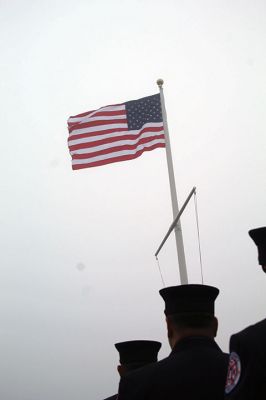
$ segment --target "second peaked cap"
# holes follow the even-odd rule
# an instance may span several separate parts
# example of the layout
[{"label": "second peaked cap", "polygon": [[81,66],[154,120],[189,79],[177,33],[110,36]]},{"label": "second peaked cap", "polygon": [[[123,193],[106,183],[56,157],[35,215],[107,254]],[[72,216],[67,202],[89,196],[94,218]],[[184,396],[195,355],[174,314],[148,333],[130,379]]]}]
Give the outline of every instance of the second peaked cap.
[{"label": "second peaked cap", "polygon": [[161,347],[161,343],[156,341],[144,340],[134,340],[132,341],[128,341],[117,343],[116,342],[115,346],[119,353],[120,359],[120,364],[143,363],[149,363],[156,362],[157,360],[158,353]]},{"label": "second peaked cap", "polygon": [[214,304],[217,297],[219,293],[219,289],[215,287],[206,285],[198,284],[189,284],[185,285],[181,285],[169,287],[160,290],[159,292],[165,302],[165,314],[170,315],[188,313],[206,313],[214,315]]}]

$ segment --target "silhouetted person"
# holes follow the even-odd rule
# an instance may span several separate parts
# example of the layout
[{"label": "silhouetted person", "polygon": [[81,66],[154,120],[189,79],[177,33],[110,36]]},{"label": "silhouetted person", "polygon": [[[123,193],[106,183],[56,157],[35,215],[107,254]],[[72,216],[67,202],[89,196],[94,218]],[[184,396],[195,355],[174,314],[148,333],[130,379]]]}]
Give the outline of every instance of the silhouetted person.
[{"label": "silhouetted person", "polygon": [[[230,352],[227,381],[225,389],[226,399],[244,400],[262,400],[266,399],[266,319],[250,326],[238,333],[233,335],[230,340]],[[254,241],[258,248],[258,260],[264,272],[266,272],[266,227],[250,230],[249,235]]]},{"label": "silhouetted person", "polygon": [[224,398],[224,388],[226,377],[228,361],[228,356],[222,352],[214,340],[217,331],[218,323],[214,313],[214,303],[219,291],[216,287],[190,284],[171,287],[160,290],[160,294],[165,302],[165,311],[169,343],[172,349],[171,354],[166,358],[156,363],[133,372],[121,378],[118,400],[155,400],[160,399],[167,400],[171,399],[190,400],[219,400]]},{"label": "silhouetted person", "polygon": [[[142,367],[146,365],[157,361],[158,353],[161,347],[161,343],[156,341],[142,340],[136,340],[130,341],[116,343],[115,346],[119,353],[119,359],[120,365],[117,366],[117,370],[120,376],[121,377],[130,372],[134,370]],[[105,399],[106,400],[113,400],[117,399],[117,394],[112,396]]]}]

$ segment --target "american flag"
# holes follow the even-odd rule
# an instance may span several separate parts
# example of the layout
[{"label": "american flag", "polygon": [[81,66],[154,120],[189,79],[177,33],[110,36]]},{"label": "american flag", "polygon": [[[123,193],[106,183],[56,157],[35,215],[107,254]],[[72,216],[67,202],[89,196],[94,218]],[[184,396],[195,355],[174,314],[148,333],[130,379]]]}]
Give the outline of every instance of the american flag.
[{"label": "american flag", "polygon": [[72,170],[92,167],[122,161],[133,159],[139,157],[143,152],[152,150],[159,147],[165,147],[165,142],[160,99],[160,94],[156,94],[140,99],[126,102],[122,104],[111,105],[70,117],[68,123],[69,136],[68,141],[69,150],[72,158]]}]

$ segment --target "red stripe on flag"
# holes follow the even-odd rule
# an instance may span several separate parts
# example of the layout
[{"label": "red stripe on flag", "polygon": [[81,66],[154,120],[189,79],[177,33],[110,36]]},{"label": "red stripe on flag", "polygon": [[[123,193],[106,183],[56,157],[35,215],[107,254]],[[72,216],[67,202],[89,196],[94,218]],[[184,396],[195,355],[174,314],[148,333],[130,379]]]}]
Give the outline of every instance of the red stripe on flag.
[{"label": "red stripe on flag", "polygon": [[69,128],[69,133],[71,133],[76,130],[83,129],[96,126],[102,126],[115,124],[120,123],[127,123],[127,120],[125,119],[118,119],[104,120],[105,119],[101,120],[91,121],[89,122],[76,124]]},{"label": "red stripe on flag", "polygon": [[97,161],[92,163],[80,164],[72,165],[72,169],[75,170],[93,167],[104,165],[121,161],[125,161],[137,158],[138,157],[144,152],[153,150],[157,148],[164,148],[166,144],[160,143],[159,143],[147,148],[145,148],[140,150],[136,153],[132,155],[125,155],[118,157],[111,158]]},{"label": "red stripe on flag", "polygon": [[100,111],[100,110],[93,115],[93,117],[96,116],[113,116],[122,115],[126,115],[126,111],[125,109],[123,110],[118,110],[114,111],[116,110],[111,111],[105,110],[107,111]]}]

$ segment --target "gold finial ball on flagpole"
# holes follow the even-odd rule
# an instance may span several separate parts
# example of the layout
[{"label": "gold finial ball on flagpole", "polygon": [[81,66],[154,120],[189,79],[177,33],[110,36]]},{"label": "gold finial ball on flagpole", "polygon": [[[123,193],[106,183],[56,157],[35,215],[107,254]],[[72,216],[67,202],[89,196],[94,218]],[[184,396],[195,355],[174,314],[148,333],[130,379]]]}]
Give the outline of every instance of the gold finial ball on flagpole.
[{"label": "gold finial ball on flagpole", "polygon": [[159,86],[160,89],[162,87],[164,82],[163,79],[158,79],[157,81],[157,85]]}]

